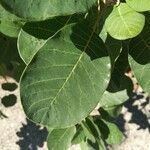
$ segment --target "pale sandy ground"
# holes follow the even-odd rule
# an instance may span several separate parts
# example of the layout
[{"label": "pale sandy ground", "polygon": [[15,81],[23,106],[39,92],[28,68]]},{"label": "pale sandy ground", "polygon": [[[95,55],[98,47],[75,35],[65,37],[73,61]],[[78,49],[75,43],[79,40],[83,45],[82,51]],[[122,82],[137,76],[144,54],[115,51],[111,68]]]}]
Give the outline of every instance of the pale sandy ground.
[{"label": "pale sandy ground", "polygon": [[[15,94],[17,97],[17,102],[14,106],[7,108],[5,108],[0,102],[0,110],[9,118],[0,119],[0,150],[47,150],[45,141],[46,139],[47,133],[44,129],[39,127],[28,121],[27,121],[21,106],[18,92],[19,93],[18,89],[13,92],[5,91],[0,87],[0,98],[11,93]],[[124,133],[126,136],[125,140],[119,145],[111,147],[110,149],[117,150],[150,150],[150,134],[148,130],[149,123],[146,117],[148,117],[150,108],[150,104],[147,102],[146,107],[145,105],[143,109],[141,106],[141,103],[145,104],[146,100],[145,99],[141,99],[134,102],[133,104],[131,103],[126,104],[122,111],[123,116],[122,114],[117,120],[117,122],[121,128],[125,130]],[[0,83],[7,82],[3,80],[5,79],[0,78]],[[75,146],[71,149],[76,150],[80,149],[79,148]],[[7,80],[10,82],[14,82],[14,80],[9,78]],[[133,105],[133,107],[130,106]]]}]

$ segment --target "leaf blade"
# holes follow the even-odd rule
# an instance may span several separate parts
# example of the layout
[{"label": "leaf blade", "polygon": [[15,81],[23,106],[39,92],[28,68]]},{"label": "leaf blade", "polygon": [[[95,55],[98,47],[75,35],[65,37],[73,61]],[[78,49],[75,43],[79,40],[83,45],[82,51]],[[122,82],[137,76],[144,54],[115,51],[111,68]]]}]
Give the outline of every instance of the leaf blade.
[{"label": "leaf blade", "polygon": [[139,12],[148,11],[150,10],[150,1],[148,0],[126,0],[127,3],[130,7]]},{"label": "leaf blade", "polygon": [[[135,37],[136,36],[141,32],[144,26],[145,20],[145,19],[144,15],[141,14],[136,12],[130,8],[127,4],[123,3],[121,3],[118,7],[114,7],[114,8],[111,14],[107,18],[105,23],[107,31],[111,36],[117,39],[122,40]],[[135,18],[137,19],[134,19]]]},{"label": "leaf blade", "polygon": [[[108,57],[107,58],[107,53],[102,41],[94,32],[89,30],[85,28],[83,34],[83,29],[80,24],[78,25],[68,27],[61,33],[62,37],[51,39],[47,42],[43,48],[39,51],[35,57],[28,66],[22,79],[21,86],[21,93],[22,103],[26,113],[28,117],[34,121],[53,128],[67,127],[75,124],[79,122],[87,116],[97,104],[99,100],[99,96],[101,96],[105,90],[109,81],[110,68],[110,61]],[[100,48],[97,44],[101,44]],[[97,84],[98,81],[101,85]],[[30,94],[26,95],[29,91]],[[91,101],[93,98],[96,100]],[[65,114],[63,118],[62,114]],[[91,91],[92,93],[87,92]]]},{"label": "leaf blade", "polygon": [[44,20],[57,16],[64,16],[73,14],[78,13],[86,12],[94,3],[95,5],[96,0],[87,0],[89,1],[84,0],[78,1],[58,0],[48,1],[50,0],[41,1],[35,0],[34,2],[30,0],[22,0],[24,1],[16,0],[17,1],[11,0],[1,0],[1,4],[5,7],[10,11],[18,16],[27,20],[37,21]]},{"label": "leaf blade", "polygon": [[50,133],[48,136],[47,141],[47,145],[49,150],[64,150],[69,149],[67,148],[71,145],[71,141],[73,137],[73,136],[75,133],[75,127],[69,127],[71,128],[61,129],[56,129],[51,132]]}]

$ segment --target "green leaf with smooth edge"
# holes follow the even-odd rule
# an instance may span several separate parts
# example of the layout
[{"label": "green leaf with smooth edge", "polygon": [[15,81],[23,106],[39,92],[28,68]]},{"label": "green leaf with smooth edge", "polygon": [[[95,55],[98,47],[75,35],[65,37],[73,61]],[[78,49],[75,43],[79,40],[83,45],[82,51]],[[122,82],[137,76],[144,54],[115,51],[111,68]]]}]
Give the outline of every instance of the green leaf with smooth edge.
[{"label": "green leaf with smooth edge", "polygon": [[83,150],[96,150],[90,146],[87,142],[81,142],[80,145],[80,149]]},{"label": "green leaf with smooth edge", "polygon": [[[100,138],[99,140],[100,137],[99,132],[97,129],[98,129],[96,125],[94,123],[90,117],[90,119],[88,118],[87,117],[85,122],[84,120],[81,124],[81,125],[86,136],[87,142],[88,143],[85,143],[83,144],[83,148],[81,147],[83,150],[84,148],[84,144],[85,144],[85,146],[89,147],[90,149],[93,144],[95,148],[98,149],[99,149]],[[81,145],[82,146],[82,142]]]},{"label": "green leaf with smooth edge", "polygon": [[20,55],[24,62],[27,64],[31,61],[34,56],[42,46],[44,46],[45,43],[64,27],[65,25],[70,24],[74,22],[77,22],[81,17],[82,19],[82,15],[70,15],[72,16],[67,16],[55,17],[55,18],[44,21],[38,22],[30,22],[25,24],[19,34],[18,39],[18,47]]},{"label": "green leaf with smooth edge", "polygon": [[119,6],[114,6],[114,8],[112,12],[108,17],[106,20],[105,25],[107,31],[110,35],[116,39],[122,40],[132,38],[136,36],[141,32],[143,28],[145,23],[145,19],[144,15],[139,13],[135,11],[126,4],[121,2]]},{"label": "green leaf with smooth edge", "polygon": [[34,2],[31,0],[21,0],[23,1],[17,0],[2,0],[0,1],[3,6],[11,12],[17,15],[22,18],[27,19],[25,20],[36,21],[44,20],[57,16],[64,16],[73,14],[78,13],[86,12],[90,7],[96,3],[96,0],[79,0],[81,1],[75,0],[53,0],[46,0],[42,1],[36,0]]},{"label": "green leaf with smooth edge", "polygon": [[128,96],[126,92],[126,90],[123,90],[115,93],[113,93],[106,91],[105,92],[102,97],[100,101],[100,106],[106,108],[104,107],[108,108],[106,107],[111,107],[119,105],[126,101],[129,97]]},{"label": "green leaf with smooth edge", "polygon": [[0,5],[0,13],[1,11],[0,16],[0,32],[1,32],[6,35],[12,37],[17,37],[19,32],[20,31],[22,26],[23,26],[24,22],[22,21],[21,20],[21,19],[14,15],[8,12]]},{"label": "green leaf with smooth edge", "polygon": [[150,13],[146,13],[146,23],[144,29],[140,35],[135,38],[131,40],[129,49],[131,50],[129,52],[132,57],[132,58],[130,57],[129,59],[131,67],[132,70],[134,74],[137,79],[139,84],[142,86],[143,90],[148,91],[146,92],[150,93],[150,37],[149,39],[150,31]]},{"label": "green leaf with smooth edge", "polygon": [[[133,87],[132,82],[129,78],[125,76],[125,73],[128,68],[129,64],[128,63],[128,48],[127,48],[125,43],[122,43],[122,50],[118,58],[116,56],[118,55],[114,54],[112,54],[112,56],[109,56],[113,59],[112,63],[113,61],[112,65],[113,67],[111,75],[111,79],[107,89],[107,91],[105,91],[99,103],[101,107],[103,107],[112,117],[116,117],[120,111],[120,107],[129,97],[132,92]],[[117,45],[115,46],[114,44],[114,48],[116,47],[117,49]],[[116,57],[112,57],[113,55]],[[113,51],[111,52],[113,53]],[[113,58],[117,58],[115,59]],[[117,50],[116,51],[117,53]]]},{"label": "green leaf with smooth edge", "polygon": [[77,144],[83,142],[81,141],[85,141],[86,137],[83,129],[80,125],[78,128],[77,126],[76,132],[72,140],[72,144]]},{"label": "green leaf with smooth edge", "polygon": [[[105,141],[106,141],[107,144],[118,144],[122,141],[123,137],[123,134],[122,133],[114,123],[112,122],[111,121],[109,117],[110,117],[109,114],[104,114],[106,113],[102,114],[100,115],[102,115],[102,119],[98,118],[95,119],[95,123],[98,127],[100,132],[101,132],[102,139]],[[103,116],[104,115],[106,116]]]},{"label": "green leaf with smooth edge", "polygon": [[85,121],[82,121],[81,125],[85,134],[86,138],[87,139],[94,143],[96,142],[95,138],[91,131],[91,130],[88,125],[87,125]]},{"label": "green leaf with smooth edge", "polygon": [[47,141],[47,145],[49,150],[66,150],[70,147],[68,146],[71,146],[71,141],[75,133],[75,129],[76,131],[75,127],[69,127],[71,128],[59,129],[55,129],[51,132],[50,133],[48,136]]},{"label": "green leaf with smooth edge", "polygon": [[35,122],[54,128],[66,127],[74,125],[77,123],[82,121],[96,106],[100,98],[103,94],[106,88],[110,78],[110,61],[108,56],[107,58],[107,51],[103,42],[96,34],[85,25],[86,23],[80,24],[73,24],[67,27],[56,35],[53,39],[48,40],[46,44],[40,49],[31,62],[27,67],[23,76],[20,87],[21,93],[22,104],[26,114],[29,118]]},{"label": "green leaf with smooth edge", "polygon": [[127,3],[130,7],[139,12],[148,11],[150,10],[150,0],[126,0]]},{"label": "green leaf with smooth edge", "polygon": [[2,34],[0,34],[0,55],[1,53],[0,58],[0,75],[6,76],[7,75],[14,77],[18,82],[19,80],[21,75],[23,70],[24,70],[24,64],[20,58],[19,55],[17,48],[17,40],[16,38],[8,37]]},{"label": "green leaf with smooth edge", "polygon": [[109,122],[105,120],[103,120],[104,122],[107,126],[109,130],[109,133],[107,138],[106,141],[108,144],[120,144],[123,139],[124,135],[123,137],[123,134],[114,123]]},{"label": "green leaf with smooth edge", "polygon": [[134,74],[137,79],[139,84],[142,86],[143,90],[144,90],[149,93],[150,93],[150,63],[149,63],[146,65],[140,64],[136,62],[133,58],[129,58],[131,66],[131,68]]}]

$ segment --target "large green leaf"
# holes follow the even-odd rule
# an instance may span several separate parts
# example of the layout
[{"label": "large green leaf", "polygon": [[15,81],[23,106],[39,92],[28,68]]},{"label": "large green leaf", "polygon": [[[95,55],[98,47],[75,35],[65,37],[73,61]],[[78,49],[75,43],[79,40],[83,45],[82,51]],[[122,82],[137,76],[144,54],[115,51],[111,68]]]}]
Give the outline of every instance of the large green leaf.
[{"label": "large green leaf", "polygon": [[47,145],[49,150],[66,150],[70,147],[68,146],[71,146],[71,141],[75,133],[75,127],[69,127],[71,128],[59,129],[55,129],[51,132],[49,134],[47,140]]},{"label": "large green leaf", "polygon": [[37,52],[47,41],[47,40],[51,38],[65,26],[65,25],[70,24],[74,22],[76,22],[83,16],[81,15],[70,15],[72,16],[68,16],[62,17],[64,16],[59,17],[55,17],[55,18],[44,21],[38,22],[32,22],[26,23],[20,32],[18,38],[18,47],[20,55],[24,62],[27,64],[29,63]]},{"label": "large green leaf", "polygon": [[149,11],[150,9],[150,0],[126,0],[127,4],[132,8],[137,11],[141,12],[145,11]]},{"label": "large green leaf", "polygon": [[57,16],[63,16],[77,13],[86,12],[94,3],[95,5],[96,0],[79,0],[81,1],[75,0],[53,0],[47,0],[41,1],[37,0],[31,1],[33,0],[20,0],[1,0],[2,5],[10,11],[15,14],[22,18],[24,18],[31,21],[32,20],[43,20]]},{"label": "large green leaf", "polygon": [[73,125],[79,122],[87,116],[96,106],[100,98],[104,92],[106,88],[109,81],[110,75],[110,61],[108,56],[107,58],[107,51],[102,40],[91,30],[85,25],[86,23],[76,24],[69,25],[51,39],[40,49],[26,69],[22,79],[20,88],[21,92],[21,97],[24,110],[28,117],[34,121],[53,128],[65,127]]},{"label": "large green leaf", "polygon": [[112,12],[108,17],[105,24],[107,32],[113,37],[117,39],[121,39],[122,40],[135,37],[136,36],[142,31],[143,27],[144,27],[145,19],[144,15],[139,13],[135,11],[126,4],[121,2],[119,6],[114,6],[114,8]]},{"label": "large green leaf", "polygon": [[146,23],[144,29],[140,35],[135,38],[131,40],[130,45],[130,51],[129,51],[132,58],[130,56],[130,62],[131,68],[135,75],[139,83],[145,91],[146,90],[149,94],[150,92],[150,37],[149,39],[150,31],[150,13],[147,13],[146,16]]},{"label": "large green leaf", "polygon": [[23,24],[23,20],[22,22],[21,19],[5,10],[0,4],[0,32],[1,32],[6,35],[12,37],[17,37],[20,30],[24,23]]}]

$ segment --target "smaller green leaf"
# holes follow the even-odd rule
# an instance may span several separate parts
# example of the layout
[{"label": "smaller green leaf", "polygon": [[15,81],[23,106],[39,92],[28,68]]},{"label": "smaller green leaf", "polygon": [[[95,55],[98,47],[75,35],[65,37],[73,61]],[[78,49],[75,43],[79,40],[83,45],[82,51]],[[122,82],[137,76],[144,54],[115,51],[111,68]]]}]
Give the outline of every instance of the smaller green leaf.
[{"label": "smaller green leaf", "polygon": [[145,14],[146,18],[146,23],[144,29],[141,33],[141,34],[131,40],[129,48],[130,49],[129,52],[131,56],[130,58],[129,56],[129,60],[131,67],[131,68],[135,76],[138,81],[138,82],[146,92],[150,93],[150,37],[149,39],[150,31],[150,14],[149,12]]},{"label": "smaller green leaf", "polygon": [[103,120],[105,124],[106,124],[109,129],[108,139],[107,137],[106,142],[109,144],[120,144],[121,143],[124,136],[123,135],[123,134],[114,123],[113,123]]},{"label": "smaller green leaf", "polygon": [[75,127],[69,127],[71,128],[61,129],[55,129],[51,132],[50,133],[48,136],[47,141],[47,145],[49,150],[67,150],[71,144],[71,141],[75,133]]},{"label": "smaller green leaf", "polygon": [[138,82],[146,92],[150,93],[150,63],[144,64],[146,65],[142,64],[141,64],[137,62],[131,57],[129,57],[130,62],[131,66],[131,68],[135,76],[138,81]]},{"label": "smaller green leaf", "polygon": [[29,21],[39,21],[44,20],[55,17],[56,16],[64,16],[77,13],[87,12],[89,8],[93,6],[96,2],[96,0],[74,0],[47,0],[41,1],[37,0],[31,1],[33,0],[21,0],[23,1],[17,0],[1,0],[0,3],[12,13],[25,19]]},{"label": "smaller green leaf", "polygon": [[89,142],[81,142],[80,145],[80,149],[83,150],[95,150],[95,149],[91,147],[88,143]]},{"label": "smaller green leaf", "polygon": [[[107,91],[105,91],[99,103],[101,107],[107,111],[112,117],[117,117],[121,109],[120,109],[123,103],[127,100],[128,100],[129,96],[132,92],[133,86],[131,79],[125,76],[125,73],[129,65],[128,62],[128,54],[127,43],[122,43],[121,50],[120,54],[118,56],[116,55],[117,53],[113,54],[114,53],[112,52],[109,53],[112,53],[111,57],[112,61],[112,65],[113,67],[111,75],[111,80],[108,86]],[[114,48],[114,52],[117,52],[116,48],[120,45],[115,45],[113,46]],[[117,44],[119,42],[113,42]],[[118,54],[119,53],[119,49],[118,48]]]},{"label": "smaller green leaf", "polygon": [[107,107],[105,108],[110,107],[122,104],[124,102],[128,99],[128,94],[127,96],[126,90],[124,90],[117,92],[113,93],[106,91],[105,92],[103,95],[101,100],[100,101],[100,105],[103,107]]},{"label": "smaller green leaf", "polygon": [[12,14],[7,11],[0,5],[0,13],[1,11],[0,16],[0,32],[1,32],[6,35],[12,37],[17,37],[19,32],[20,31],[22,26],[23,26],[24,22],[18,17]]},{"label": "smaller green leaf", "polygon": [[126,0],[127,3],[130,7],[139,12],[148,11],[150,10],[150,0]]},{"label": "smaller green leaf", "polygon": [[122,104],[120,105],[116,105],[109,107],[103,107],[104,110],[108,112],[108,113],[111,117],[115,118],[120,115],[122,108]]},{"label": "smaller green leaf", "polygon": [[95,138],[91,131],[91,130],[88,125],[87,125],[85,121],[84,120],[81,124],[81,125],[86,136],[86,138],[87,138],[93,142],[94,144],[95,142]]},{"label": "smaller green leaf", "polygon": [[20,31],[22,26],[24,25],[22,24],[24,23],[15,21],[7,20],[0,20],[1,21],[0,26],[0,32],[1,32],[6,35],[12,37],[17,37]]},{"label": "smaller green leaf", "polygon": [[125,90],[121,90],[123,91],[119,91],[114,93],[106,91],[105,92],[102,97],[102,98],[99,103],[101,107],[107,111],[112,117],[117,117],[119,115],[121,108],[122,104],[129,98],[127,94],[127,91]]},{"label": "smaller green leaf", "polygon": [[[122,141],[123,137],[123,134],[122,133],[114,123],[112,123],[109,117],[111,117],[105,112],[101,112],[105,114],[102,114],[103,118],[102,116],[102,119],[98,118],[96,118],[95,123],[98,127],[101,133],[102,138],[105,142],[106,141],[107,144],[118,144]],[[105,115],[107,116],[103,116],[103,115]]]},{"label": "smaller green leaf", "polygon": [[77,129],[76,133],[73,138],[72,140],[72,144],[76,144],[80,143],[86,139],[86,137],[83,129],[80,125]]},{"label": "smaller green leaf", "polygon": [[96,148],[94,149],[105,150],[106,148],[104,142],[102,138],[102,136],[97,125],[95,123],[93,118],[92,117],[88,117],[87,119],[86,117],[86,122],[85,122],[90,134],[94,136],[95,138],[95,142],[93,142],[93,143]]},{"label": "smaller green leaf", "polygon": [[116,7],[116,5],[114,8],[112,12],[108,17],[106,20],[105,25],[107,32],[113,37],[117,39],[122,40],[132,38],[138,35],[142,30],[144,26],[145,20],[145,16],[135,11],[126,4],[124,3],[120,3],[120,5]]},{"label": "smaller green leaf", "polygon": [[74,22],[76,22],[84,16],[81,15],[73,15],[69,16],[64,16],[56,17],[52,19],[47,20],[38,22],[29,22],[24,25],[19,34],[17,44],[18,42],[18,49],[21,57],[26,64],[27,64],[31,61],[34,56],[45,43],[57,33],[65,26]]}]

